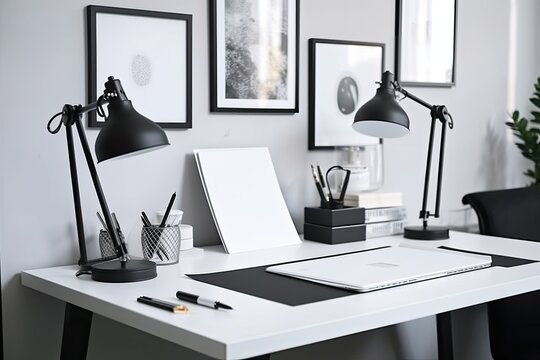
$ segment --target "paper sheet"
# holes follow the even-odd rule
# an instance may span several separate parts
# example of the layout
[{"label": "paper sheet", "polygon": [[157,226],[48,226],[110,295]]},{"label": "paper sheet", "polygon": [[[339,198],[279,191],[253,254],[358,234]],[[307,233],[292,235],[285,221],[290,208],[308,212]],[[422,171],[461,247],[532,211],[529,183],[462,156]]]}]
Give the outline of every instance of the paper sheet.
[{"label": "paper sheet", "polygon": [[282,195],[269,153],[268,148],[240,148],[236,149],[214,149],[194,150],[199,171],[208,202],[222,242],[229,254],[288,245],[300,244],[300,240],[289,213]]}]

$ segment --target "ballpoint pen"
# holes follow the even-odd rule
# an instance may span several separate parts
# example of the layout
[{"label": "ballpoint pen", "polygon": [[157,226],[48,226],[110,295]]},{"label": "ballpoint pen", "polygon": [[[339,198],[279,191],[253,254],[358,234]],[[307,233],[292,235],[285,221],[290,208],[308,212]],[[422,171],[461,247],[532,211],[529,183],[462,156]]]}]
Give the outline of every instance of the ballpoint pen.
[{"label": "ballpoint pen", "polygon": [[319,164],[317,164],[317,171],[319,179],[323,188],[326,187],[326,184],[325,184],[323,176],[322,171]]},{"label": "ballpoint pen", "polygon": [[99,211],[97,212],[96,213],[96,214],[99,220],[102,225],[104,230],[108,231],[107,225],[106,224],[104,220]]},{"label": "ballpoint pen", "polygon": [[329,188],[328,182],[325,182],[324,178],[320,165],[317,164],[317,176],[322,187],[323,191],[324,194],[327,201],[329,200],[330,189]]},{"label": "ballpoint pen", "polygon": [[329,199],[323,189],[316,172],[314,167],[311,164],[312,173],[317,190],[319,194],[321,201],[321,205],[322,203],[323,207],[327,205]]},{"label": "ballpoint pen", "polygon": [[172,303],[165,301],[152,298],[145,296],[141,296],[137,298],[137,301],[142,303],[162,309],[174,312],[175,313],[186,313],[188,312],[188,308],[184,305]]},{"label": "ballpoint pen", "polygon": [[125,243],[123,234],[121,230],[120,225],[116,216],[114,212],[112,212],[111,215],[113,223],[113,225],[116,229],[116,230],[120,244],[123,248],[126,254],[127,254],[127,248],[126,243]]},{"label": "ballpoint pen", "polygon": [[165,226],[171,209],[173,204],[176,197],[176,193],[177,192],[173,193],[167,207],[162,220],[160,227],[164,227]]},{"label": "ballpoint pen", "polygon": [[231,310],[234,308],[221,302],[205,298],[192,294],[180,291],[176,291],[176,296],[178,299],[186,301],[215,309],[219,309],[219,308]]}]

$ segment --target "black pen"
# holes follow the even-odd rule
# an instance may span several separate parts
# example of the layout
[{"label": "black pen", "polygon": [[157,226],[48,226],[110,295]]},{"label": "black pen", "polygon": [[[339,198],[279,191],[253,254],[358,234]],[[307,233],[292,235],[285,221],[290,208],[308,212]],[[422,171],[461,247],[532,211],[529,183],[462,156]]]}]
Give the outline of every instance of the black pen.
[{"label": "black pen", "polygon": [[316,187],[320,197],[322,206],[323,205],[326,205],[329,199],[323,189],[315,169],[311,164],[312,173]]},{"label": "black pen", "polygon": [[145,226],[152,226],[152,225],[147,216],[145,212],[143,210],[141,213],[141,218]]},{"label": "black pen", "polygon": [[186,306],[179,304],[172,303],[161,300],[156,299],[145,296],[141,296],[137,298],[137,301],[142,303],[162,309],[174,312],[175,313],[186,313],[188,312],[188,308]]},{"label": "black pen", "polygon": [[205,298],[192,294],[180,291],[177,291],[176,296],[178,299],[193,303],[212,308],[217,309],[221,308],[230,310],[234,309],[230,306],[222,303],[221,302]]},{"label": "black pen", "polygon": [[322,187],[325,188],[326,186],[322,172],[322,171],[319,165],[317,163],[317,169],[320,182]]},{"label": "black pen", "polygon": [[176,197],[176,193],[177,192],[173,193],[170,200],[163,217],[160,227],[165,227],[169,214],[173,204]]}]

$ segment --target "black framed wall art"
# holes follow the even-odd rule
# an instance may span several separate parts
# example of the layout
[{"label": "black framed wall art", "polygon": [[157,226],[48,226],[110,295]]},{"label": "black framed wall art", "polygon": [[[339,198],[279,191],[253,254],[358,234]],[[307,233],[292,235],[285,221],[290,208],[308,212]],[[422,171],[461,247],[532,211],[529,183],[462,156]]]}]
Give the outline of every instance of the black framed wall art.
[{"label": "black framed wall art", "polygon": [[299,21],[299,0],[209,0],[210,44],[210,111],[215,112],[284,113],[298,113],[298,43]]},{"label": "black framed wall art", "polygon": [[[120,79],[128,96],[136,106],[137,111],[165,128],[192,128],[192,15],[89,5],[87,9],[88,65],[88,102],[93,103],[101,94],[96,93],[110,75]],[[89,128],[103,126],[104,120],[96,116],[95,112],[90,112],[88,119]]]},{"label": "black framed wall art", "polygon": [[361,134],[353,130],[352,126],[355,114],[358,108],[374,96],[382,75],[385,56],[385,44],[377,43],[320,39],[309,39],[309,103],[308,144],[310,150],[343,148],[377,144],[382,141],[378,138],[372,137]]},{"label": "black framed wall art", "polygon": [[395,59],[396,79],[402,84],[408,86],[452,87],[455,83],[456,38],[457,18],[457,0],[396,0],[396,46]]}]

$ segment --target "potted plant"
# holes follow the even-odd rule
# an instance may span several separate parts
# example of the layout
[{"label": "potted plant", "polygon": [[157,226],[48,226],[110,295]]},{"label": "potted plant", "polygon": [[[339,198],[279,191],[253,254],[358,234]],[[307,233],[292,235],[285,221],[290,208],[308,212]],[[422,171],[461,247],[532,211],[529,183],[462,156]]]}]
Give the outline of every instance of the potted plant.
[{"label": "potted plant", "polygon": [[[516,144],[523,156],[533,162],[533,167],[525,171],[524,174],[528,177],[532,178],[531,186],[536,185],[540,185],[540,111],[531,111],[532,118],[529,120],[520,117],[519,111],[515,110],[511,116],[512,120],[511,122],[506,122],[506,125],[513,130],[514,135],[521,141],[516,141]],[[540,110],[540,76],[535,85],[535,91],[532,98],[529,99],[534,106]]]}]

